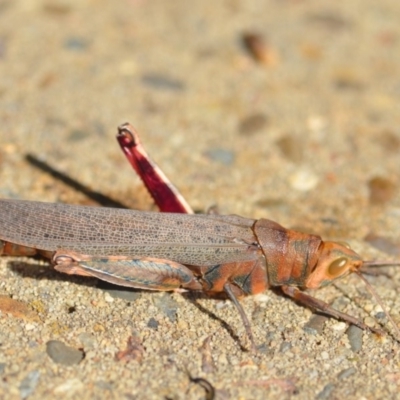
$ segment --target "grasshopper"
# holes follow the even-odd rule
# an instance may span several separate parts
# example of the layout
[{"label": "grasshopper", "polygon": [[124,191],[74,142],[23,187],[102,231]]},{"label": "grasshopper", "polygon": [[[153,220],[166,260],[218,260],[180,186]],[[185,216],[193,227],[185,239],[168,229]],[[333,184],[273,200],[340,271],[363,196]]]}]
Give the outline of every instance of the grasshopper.
[{"label": "grasshopper", "polygon": [[122,149],[133,167],[142,179],[162,213],[121,209],[83,206],[29,201],[0,199],[0,255],[41,255],[50,259],[56,270],[64,273],[94,277],[118,285],[142,289],[167,291],[182,289],[205,292],[211,295],[223,293],[232,300],[240,314],[253,350],[255,346],[250,323],[238,299],[246,295],[258,294],[272,287],[279,287],[286,295],[303,304],[336,318],[380,334],[382,330],[369,327],[361,321],[332,307],[328,304],[305,293],[304,289],[316,289],[327,285],[351,273],[359,274],[363,267],[381,265],[377,262],[365,261],[346,244],[332,241],[324,241],[318,236],[286,229],[277,223],[267,219],[256,220],[233,215],[195,214],[182,196],[159,168],[150,158],[141,144],[137,132],[129,123],[119,126],[117,138]]}]

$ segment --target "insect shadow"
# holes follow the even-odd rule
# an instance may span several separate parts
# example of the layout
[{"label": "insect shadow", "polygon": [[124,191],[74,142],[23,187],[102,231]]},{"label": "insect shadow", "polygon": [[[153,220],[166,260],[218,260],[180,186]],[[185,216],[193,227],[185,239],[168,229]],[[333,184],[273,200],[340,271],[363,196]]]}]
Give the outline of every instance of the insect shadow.
[{"label": "insect shadow", "polygon": [[[65,276],[59,273],[52,268],[47,265],[30,263],[21,261],[20,262],[14,261],[10,261],[6,264],[10,270],[23,278],[29,278],[34,279],[38,281],[44,279],[54,281],[65,282],[67,281],[73,283],[82,285],[87,287],[91,287],[95,286],[96,279],[82,279],[77,276],[69,275],[65,277]],[[39,260],[39,259],[46,260],[40,256],[34,256],[33,258]]]},{"label": "insect shadow", "polygon": [[239,337],[232,328],[226,321],[222,319],[210,310],[206,308],[197,301],[200,299],[211,299],[209,298],[216,299],[225,300],[228,298],[224,296],[217,296],[215,295],[213,296],[205,293],[199,292],[190,291],[188,292],[181,293],[182,296],[191,303],[201,312],[208,316],[211,319],[218,322],[222,327],[222,328],[226,330],[233,340],[239,347],[243,352],[248,352],[249,350],[243,346]]},{"label": "insect shadow", "polygon": [[32,166],[38,169],[43,172],[47,173],[55,179],[60,181],[74,190],[83,194],[88,198],[96,202],[100,205],[104,207],[123,208],[128,208],[125,204],[101,193],[90,189],[86,186],[64,173],[59,171],[47,163],[41,160],[37,157],[30,153],[25,154],[25,160]]}]

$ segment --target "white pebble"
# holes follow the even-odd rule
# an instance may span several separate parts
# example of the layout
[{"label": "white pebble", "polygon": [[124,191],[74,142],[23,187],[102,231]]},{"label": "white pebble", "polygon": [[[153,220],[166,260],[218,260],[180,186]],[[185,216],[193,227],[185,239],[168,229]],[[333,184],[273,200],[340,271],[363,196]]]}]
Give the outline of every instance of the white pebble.
[{"label": "white pebble", "polygon": [[376,323],[374,319],[370,317],[366,317],[364,320],[364,323],[369,326],[372,327],[376,325]]},{"label": "white pebble", "polygon": [[270,301],[270,296],[269,296],[266,294],[260,293],[262,294],[258,294],[254,296],[253,297],[253,298],[256,302],[265,303]]},{"label": "white pebble", "polygon": [[[374,313],[379,313],[384,312],[383,307],[382,309],[381,305],[376,305],[374,308]],[[387,311],[389,311],[389,307],[387,307]]]},{"label": "white pebble", "polygon": [[112,298],[110,294],[106,292],[104,298],[104,300],[108,303],[112,303],[114,302],[114,298],[113,297]]},{"label": "white pebble", "polygon": [[54,394],[64,394],[68,393],[69,396],[74,393],[82,389],[83,388],[83,384],[80,380],[76,378],[72,378],[72,379],[67,380],[55,387],[53,391]]},{"label": "white pebble", "polygon": [[332,329],[336,331],[340,331],[345,330],[347,326],[346,323],[343,322],[339,322],[332,325]]},{"label": "white pebble", "polygon": [[295,172],[289,176],[289,183],[292,188],[296,190],[305,192],[315,188],[318,182],[318,176],[312,172],[306,169],[300,169]]},{"label": "white pebble", "polygon": [[321,352],[321,358],[324,360],[328,360],[329,358],[329,353],[325,351]]},{"label": "white pebble", "polygon": [[33,324],[29,323],[28,322],[25,326],[26,331],[30,331],[35,329],[36,326]]},{"label": "white pebble", "polygon": [[374,306],[374,305],[370,303],[366,305],[365,304],[364,308],[367,313],[369,313],[373,310]]}]

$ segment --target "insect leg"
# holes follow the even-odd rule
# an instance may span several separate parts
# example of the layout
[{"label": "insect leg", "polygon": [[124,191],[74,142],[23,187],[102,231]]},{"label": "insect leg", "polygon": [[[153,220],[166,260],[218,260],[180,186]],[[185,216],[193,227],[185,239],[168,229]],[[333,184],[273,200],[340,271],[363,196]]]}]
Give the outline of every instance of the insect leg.
[{"label": "insect leg", "polygon": [[255,352],[257,351],[250,323],[246,314],[242,306],[235,295],[232,289],[232,285],[230,283],[226,283],[224,286],[224,290],[237,309],[240,315],[245,328],[246,333],[250,341],[251,345],[252,351]]},{"label": "insect leg", "polygon": [[187,213],[191,214],[194,212],[184,198],[174,186],[159,167],[151,159],[140,142],[138,134],[133,126],[128,123],[126,123],[118,127],[118,132],[117,139],[123,151],[131,165],[140,177],[162,213],[163,212]]},{"label": "insect leg", "polygon": [[200,290],[201,286],[195,278],[193,274],[188,268],[181,264],[168,260],[146,257],[141,257],[135,258],[122,256],[96,257],[83,255],[70,251],[57,251],[53,258],[53,262],[56,270],[69,274],[96,277],[100,279],[117,285],[150,290],[173,290],[179,288],[184,288],[194,290]]},{"label": "insect leg", "polygon": [[380,335],[384,335],[383,331],[379,329],[371,327],[365,324],[361,321],[356,318],[349,315],[341,312],[333,308],[327,303],[323,301],[313,297],[299,290],[298,288],[284,285],[281,288],[284,293],[293,299],[306,306],[312,308],[316,309],[320,311],[337,319],[339,319],[357,326],[365,330],[369,330]]}]

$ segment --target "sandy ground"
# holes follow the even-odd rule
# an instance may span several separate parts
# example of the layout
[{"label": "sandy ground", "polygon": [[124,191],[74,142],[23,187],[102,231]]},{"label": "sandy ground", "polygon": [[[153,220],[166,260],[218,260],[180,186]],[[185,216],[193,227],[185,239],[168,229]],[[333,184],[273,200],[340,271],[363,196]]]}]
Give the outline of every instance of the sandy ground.
[{"label": "sandy ground", "polygon": [[[128,120],[137,127],[147,148],[197,211],[217,204],[221,213],[276,220],[283,225],[347,241],[367,259],[400,257],[400,195],[399,190],[400,112],[400,2],[392,1],[355,0],[351,2],[292,0],[202,2],[126,0],[117,2],[103,1],[0,0],[0,197],[96,205],[91,196],[36,167],[31,159],[40,160],[80,184],[133,208],[147,210],[156,208],[122,155],[114,138],[117,125]],[[314,313],[273,291],[243,300],[243,305],[251,320],[259,352],[251,355],[242,323],[231,302],[184,295],[137,291],[124,300],[98,285],[96,280],[58,274],[44,261],[25,258],[2,258],[0,273],[0,398],[51,398],[204,399],[206,390],[188,377],[202,377],[215,387],[217,399],[313,398],[320,399],[359,399],[396,398],[400,383],[399,337],[356,275],[315,292],[316,296],[369,323],[381,324],[387,334],[383,339],[365,331],[355,343],[343,323],[329,318],[319,329],[304,329]],[[390,275],[368,278],[394,318],[400,324],[400,272],[394,267],[384,269]],[[51,341],[59,341],[74,349],[79,358],[67,366],[49,356]],[[243,44],[243,34],[258,35],[264,41],[258,62]],[[130,336],[137,345],[132,360],[116,359],[116,353],[125,350]],[[379,251],[363,238],[374,234],[384,251]],[[15,300],[13,310],[6,312],[7,299]]]}]

